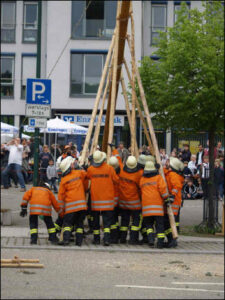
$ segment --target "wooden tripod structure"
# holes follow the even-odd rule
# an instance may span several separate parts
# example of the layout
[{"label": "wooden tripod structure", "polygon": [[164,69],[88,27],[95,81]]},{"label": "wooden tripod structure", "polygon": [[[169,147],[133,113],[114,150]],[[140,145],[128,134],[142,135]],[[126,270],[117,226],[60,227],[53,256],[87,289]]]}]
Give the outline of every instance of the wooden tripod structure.
[{"label": "wooden tripod structure", "polygon": [[[87,155],[90,141],[94,126],[94,121],[97,115],[101,98],[102,96],[102,101],[94,134],[91,147],[90,154],[93,154],[97,147],[102,117],[107,95],[108,93],[108,98],[106,114],[106,118],[102,146],[102,150],[107,153],[107,160],[109,160],[111,153],[111,148],[108,144],[113,142],[114,118],[118,93],[119,83],[121,83],[127,114],[131,137],[131,154],[138,157],[138,148],[136,138],[136,109],[140,117],[146,138],[152,154],[156,156],[156,160],[160,165],[160,174],[165,178],[162,166],[157,142],[142,84],[141,79],[135,58],[135,40],[134,23],[132,5],[132,1],[126,1],[122,0],[117,2],[117,10],[116,25],[106,60],[99,86],[88,130],[81,157],[81,164],[83,164]],[[132,102],[131,111],[130,108],[122,70],[123,65],[124,66],[132,89]],[[132,74],[130,74],[129,68],[124,56],[125,43],[127,40],[131,56]],[[168,211],[173,237],[177,238],[178,236],[171,206],[169,206]],[[136,81],[138,85],[140,93],[140,101],[137,97],[135,87]],[[129,18],[131,22],[131,36],[127,34]],[[141,111],[143,107],[144,113]]]}]

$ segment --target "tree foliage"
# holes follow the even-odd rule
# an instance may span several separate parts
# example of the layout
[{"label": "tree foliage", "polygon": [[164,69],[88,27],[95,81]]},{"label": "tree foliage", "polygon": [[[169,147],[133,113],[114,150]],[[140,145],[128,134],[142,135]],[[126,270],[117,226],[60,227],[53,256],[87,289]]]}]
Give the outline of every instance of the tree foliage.
[{"label": "tree foliage", "polygon": [[156,114],[154,118],[159,121],[163,128],[191,129],[195,132],[201,130],[217,132],[223,131],[224,115],[224,6],[218,1],[207,2],[203,3],[204,10],[200,11],[196,9],[189,9],[185,3],[182,3],[175,25],[171,28],[167,28],[167,32],[160,32],[160,37],[158,41],[158,48],[155,53],[160,59],[155,61],[148,57],[144,57],[141,63],[140,72],[150,112]]}]

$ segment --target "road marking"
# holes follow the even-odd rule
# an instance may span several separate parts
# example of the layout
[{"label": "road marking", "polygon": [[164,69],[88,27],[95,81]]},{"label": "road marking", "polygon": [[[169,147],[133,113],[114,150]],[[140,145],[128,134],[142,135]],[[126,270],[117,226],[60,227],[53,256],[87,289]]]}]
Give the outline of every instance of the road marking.
[{"label": "road marking", "polygon": [[190,285],[219,285],[224,286],[224,283],[220,283],[204,282],[172,282],[172,284],[176,284],[181,285],[185,284]]},{"label": "road marking", "polygon": [[114,285],[117,287],[132,288],[149,289],[167,290],[186,291],[203,292],[207,292],[220,293],[224,293],[224,291],[220,290],[214,290],[200,289],[184,288],[173,288],[169,287],[153,286],[143,286],[127,285]]}]

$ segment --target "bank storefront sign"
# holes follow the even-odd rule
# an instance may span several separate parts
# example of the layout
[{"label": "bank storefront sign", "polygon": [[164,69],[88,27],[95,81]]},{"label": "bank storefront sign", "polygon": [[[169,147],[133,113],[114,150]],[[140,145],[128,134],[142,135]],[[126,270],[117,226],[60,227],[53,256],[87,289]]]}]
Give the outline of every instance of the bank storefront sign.
[{"label": "bank storefront sign", "polygon": [[[74,123],[78,125],[85,126],[89,126],[91,118],[91,115],[83,115],[79,114],[73,115],[63,115],[62,113],[61,117],[63,120],[68,121],[72,123]],[[115,115],[114,120],[114,126],[124,126],[124,116],[120,115]],[[101,126],[104,126],[105,124],[106,117],[105,114],[102,118]],[[94,124],[96,125],[98,120],[98,116],[96,116]]]}]

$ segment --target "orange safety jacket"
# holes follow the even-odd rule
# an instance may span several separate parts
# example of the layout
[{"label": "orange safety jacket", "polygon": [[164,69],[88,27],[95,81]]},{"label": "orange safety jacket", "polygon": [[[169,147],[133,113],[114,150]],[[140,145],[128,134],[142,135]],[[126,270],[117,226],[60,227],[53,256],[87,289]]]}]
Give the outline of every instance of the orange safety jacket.
[{"label": "orange safety jacket", "polygon": [[121,158],[117,149],[114,149],[112,152],[112,156],[114,156],[118,159],[119,165],[122,170],[123,166],[123,163]]},{"label": "orange safety jacket", "polygon": [[168,188],[168,190],[170,194],[175,196],[174,202],[171,205],[174,215],[178,215],[179,210],[181,205],[182,199],[182,189],[184,180],[183,176],[182,176],[175,172],[171,170],[167,170],[165,173],[165,177],[167,182]]},{"label": "orange safety jacket", "polygon": [[87,176],[91,181],[90,191],[91,195],[91,209],[94,211],[110,211],[114,210],[115,205],[115,201],[114,199],[115,195],[114,188],[114,184],[118,183],[119,179],[113,167],[109,165],[104,162],[101,166],[98,167],[90,166],[87,171]]},{"label": "orange safety jacket", "polygon": [[133,173],[129,173],[121,169],[119,176],[119,206],[121,209],[136,210],[141,210],[141,195],[139,187],[139,182],[143,172],[142,170]]},{"label": "orange safety jacket", "polygon": [[86,172],[83,170],[72,170],[69,174],[63,177],[62,177],[59,188],[58,197],[58,201],[63,209],[64,210],[64,214],[67,214],[84,210],[87,210],[87,206],[86,202],[85,191],[88,187],[88,182],[86,178]]},{"label": "orange safety jacket", "polygon": [[139,185],[141,189],[142,199],[142,215],[143,217],[152,216],[164,216],[164,199],[168,198],[169,195],[168,195],[165,182],[161,175],[154,175],[156,176],[148,177],[141,177],[140,183]]},{"label": "orange safety jacket", "polygon": [[115,207],[119,206],[118,205],[119,195],[119,182],[115,183],[114,184],[114,193]]},{"label": "orange safety jacket", "polygon": [[52,210],[52,206],[54,207],[55,211],[59,213],[61,217],[62,215],[62,210],[54,195],[48,188],[40,187],[33,187],[24,193],[23,199],[21,203],[21,206],[27,206],[29,201],[30,207],[30,215],[36,215],[51,216]]}]

